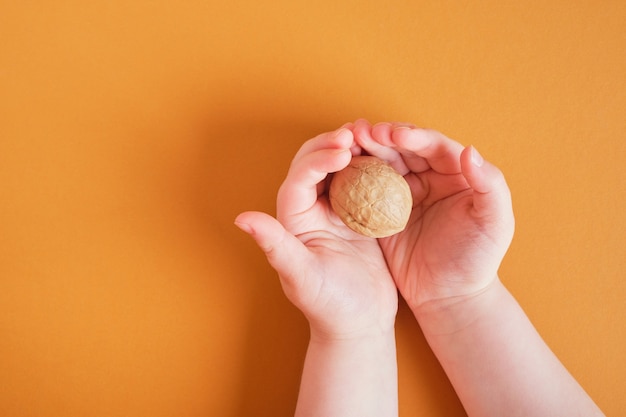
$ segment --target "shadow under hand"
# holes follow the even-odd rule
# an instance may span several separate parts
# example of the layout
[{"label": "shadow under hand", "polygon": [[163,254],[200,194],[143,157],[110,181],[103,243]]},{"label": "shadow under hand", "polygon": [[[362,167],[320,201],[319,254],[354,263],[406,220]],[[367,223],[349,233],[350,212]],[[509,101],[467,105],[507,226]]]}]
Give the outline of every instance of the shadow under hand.
[{"label": "shadow under hand", "polygon": [[201,186],[209,196],[203,204],[195,205],[200,211],[197,215],[204,218],[208,229],[222,240],[228,251],[237,254],[231,258],[241,259],[239,270],[243,271],[240,276],[223,278],[241,280],[239,287],[245,290],[240,299],[249,304],[244,307],[248,314],[243,342],[237,403],[234,407],[233,416],[267,416],[292,415],[296,404],[302,367],[309,335],[307,322],[302,315],[284,296],[276,272],[270,267],[261,251],[250,237],[237,229],[232,222],[241,211],[258,210],[274,215],[276,193],[286,173],[293,156],[302,143],[323,129],[313,121],[278,120],[273,118],[258,120],[258,113],[248,112],[243,104],[237,114],[255,114],[248,119],[223,113],[207,126],[207,148],[198,152],[198,160],[215,161],[202,175],[208,182]]},{"label": "shadow under hand", "polygon": [[274,204],[277,191],[295,151],[306,138],[302,128],[265,124],[248,121],[237,125],[215,126],[209,135],[213,144],[221,142],[220,161],[228,169],[210,174],[214,182],[212,188],[223,190],[218,197],[220,208],[211,210],[214,217],[212,223],[217,232],[227,237],[225,243],[238,253],[248,275],[239,277],[246,283],[249,316],[246,324],[238,400],[236,416],[265,416],[292,415],[295,408],[303,359],[308,339],[308,326],[300,312],[290,304],[282,292],[276,272],[270,267],[261,251],[250,237],[234,227],[233,221],[237,214],[246,210],[259,210],[274,215]]},{"label": "shadow under hand", "polygon": [[404,300],[401,297],[396,324],[396,334],[398,354],[399,398],[401,415],[422,415],[448,417],[462,417],[467,415],[446,375],[428,344],[412,312]]}]

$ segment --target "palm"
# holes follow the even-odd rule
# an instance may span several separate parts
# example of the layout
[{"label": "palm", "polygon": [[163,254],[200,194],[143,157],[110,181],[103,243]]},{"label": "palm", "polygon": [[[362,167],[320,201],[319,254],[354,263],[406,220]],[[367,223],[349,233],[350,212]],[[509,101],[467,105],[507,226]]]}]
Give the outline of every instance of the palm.
[{"label": "palm", "polygon": [[[399,289],[405,297],[412,300],[423,299],[430,296],[441,284],[454,280],[454,269],[466,263],[464,258],[469,255],[463,249],[467,246],[464,239],[472,225],[467,218],[467,205],[472,193],[460,182],[458,177],[440,178],[446,182],[446,187],[434,190],[427,185],[419,187],[413,186],[415,206],[406,231],[386,239],[381,239],[380,244]],[[412,182],[422,185],[421,180]]]},{"label": "palm", "polygon": [[375,239],[363,237],[348,229],[330,209],[327,198],[321,195],[311,208],[301,213],[290,215],[279,215],[280,222],[307,247],[309,255],[303,263],[305,289],[289,297],[314,319],[328,322],[322,324],[330,332],[361,331],[383,316],[393,319],[397,305],[397,293],[380,247]]}]

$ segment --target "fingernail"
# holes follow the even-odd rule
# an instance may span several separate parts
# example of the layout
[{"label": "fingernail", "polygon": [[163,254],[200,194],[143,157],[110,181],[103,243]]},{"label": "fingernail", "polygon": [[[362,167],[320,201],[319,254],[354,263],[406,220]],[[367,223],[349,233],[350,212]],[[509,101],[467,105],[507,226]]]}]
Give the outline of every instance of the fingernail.
[{"label": "fingernail", "polygon": [[346,127],[341,127],[334,132],[334,136],[335,138],[339,137],[342,133],[348,130]]},{"label": "fingernail", "polygon": [[243,231],[247,233],[252,235],[254,232],[254,231],[250,225],[246,223],[238,222],[240,221],[235,221],[234,224]]},{"label": "fingernail", "polygon": [[484,159],[483,158],[473,145],[470,149],[471,155],[471,160],[472,164],[478,167],[480,167],[484,164]]}]

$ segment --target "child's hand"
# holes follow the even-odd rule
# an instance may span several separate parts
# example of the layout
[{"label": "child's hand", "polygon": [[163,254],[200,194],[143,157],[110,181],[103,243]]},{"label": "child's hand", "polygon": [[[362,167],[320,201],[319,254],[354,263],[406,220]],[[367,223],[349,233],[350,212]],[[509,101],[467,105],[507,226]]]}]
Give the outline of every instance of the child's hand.
[{"label": "child's hand", "polygon": [[378,243],[375,239],[363,237],[349,230],[331,209],[325,192],[329,174],[347,166],[353,154],[359,154],[360,148],[355,144],[352,132],[345,127],[334,132],[322,134],[306,142],[297,153],[293,160],[286,178],[279,190],[277,200],[277,219],[263,213],[251,212],[241,213],[235,223],[254,238],[280,276],[282,286],[286,295],[305,315],[310,322],[312,334],[326,338],[339,338],[358,337],[392,329],[397,307],[397,292]]},{"label": "child's hand", "polygon": [[358,120],[352,128],[357,142],[367,152],[388,161],[409,183],[414,199],[412,216],[406,229],[399,234],[379,240],[392,275],[400,292],[414,311],[427,302],[459,299],[480,293],[496,280],[498,267],[512,239],[514,224],[509,191],[503,176],[497,168],[484,160],[471,146],[467,148],[437,132],[400,124],[383,123],[372,126],[364,120]]}]

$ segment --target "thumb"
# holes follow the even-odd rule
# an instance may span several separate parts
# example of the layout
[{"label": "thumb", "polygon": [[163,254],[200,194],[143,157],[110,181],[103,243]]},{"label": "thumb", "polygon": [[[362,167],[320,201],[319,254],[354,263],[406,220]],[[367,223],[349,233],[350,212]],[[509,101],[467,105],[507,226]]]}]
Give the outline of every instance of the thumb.
[{"label": "thumb", "polygon": [[484,159],[473,146],[468,146],[461,152],[461,166],[462,172],[469,185],[473,190],[473,206],[476,214],[480,217],[502,218],[511,214],[511,197],[509,189],[503,174],[498,168]]},{"label": "thumb", "polygon": [[260,212],[251,211],[242,213],[235,218],[235,225],[252,237],[260,248],[265,254],[271,266],[278,272],[280,276],[290,281],[297,275],[294,274],[296,266],[305,263],[305,259],[308,255],[308,251],[302,242],[297,238],[286,230],[280,222],[270,215]]}]

